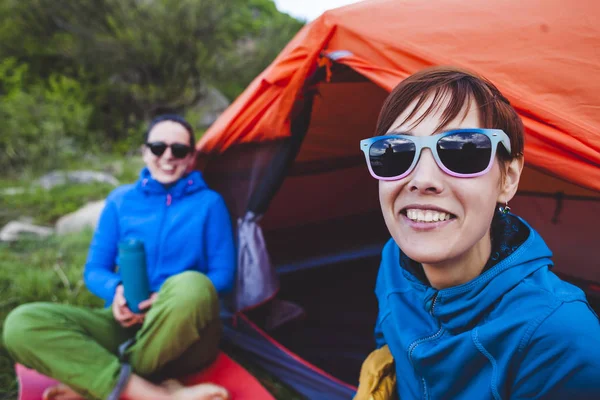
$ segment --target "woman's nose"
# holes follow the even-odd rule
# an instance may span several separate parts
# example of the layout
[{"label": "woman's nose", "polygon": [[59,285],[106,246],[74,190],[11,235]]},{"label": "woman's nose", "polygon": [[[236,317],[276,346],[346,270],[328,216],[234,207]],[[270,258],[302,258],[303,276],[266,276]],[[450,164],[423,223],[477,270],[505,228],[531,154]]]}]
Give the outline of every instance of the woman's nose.
[{"label": "woman's nose", "polygon": [[168,145],[161,157],[164,159],[169,160],[173,158],[173,154],[172,153],[170,145],[169,147]]},{"label": "woman's nose", "polygon": [[415,168],[409,176],[408,188],[412,191],[418,191],[424,193],[441,193],[443,190],[443,176],[444,172],[439,168],[430,149],[426,148],[421,151],[420,157]]}]

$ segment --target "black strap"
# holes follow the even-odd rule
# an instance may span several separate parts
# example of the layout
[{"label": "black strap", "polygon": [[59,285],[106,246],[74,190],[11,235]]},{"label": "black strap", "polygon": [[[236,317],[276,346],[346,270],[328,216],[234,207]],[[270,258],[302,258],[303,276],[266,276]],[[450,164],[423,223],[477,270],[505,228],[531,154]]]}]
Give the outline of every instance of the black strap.
[{"label": "black strap", "polygon": [[113,390],[108,397],[107,400],[119,400],[121,394],[124,390],[128,382],[132,372],[132,367],[127,363],[123,363],[125,364],[121,364],[121,368],[118,380]]},{"label": "black strap", "polygon": [[119,400],[120,396],[124,390],[128,382],[132,372],[131,366],[128,362],[128,358],[126,354],[127,349],[132,346],[135,342],[135,336],[134,338],[129,339],[120,345],[118,349],[119,355],[119,360],[121,363],[121,368],[117,382],[117,383],[107,399],[108,400]]}]

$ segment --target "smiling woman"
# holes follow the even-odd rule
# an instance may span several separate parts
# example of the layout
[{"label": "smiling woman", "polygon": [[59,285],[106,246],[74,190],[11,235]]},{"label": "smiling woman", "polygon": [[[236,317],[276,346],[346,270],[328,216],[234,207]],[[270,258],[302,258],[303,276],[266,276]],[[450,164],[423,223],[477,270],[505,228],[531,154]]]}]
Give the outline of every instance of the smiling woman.
[{"label": "smiling woman", "polygon": [[[388,390],[387,398],[544,398],[598,398],[600,394],[600,324],[581,290],[561,280],[550,270],[552,253],[532,227],[509,210],[508,203],[516,193],[523,165],[523,126],[516,112],[492,83],[467,71],[453,68],[438,67],[424,70],[403,80],[386,99],[379,117],[376,137],[363,140],[361,144],[370,173],[378,180],[381,211],[392,238],[384,248],[376,286],[379,314],[375,330],[378,349],[363,363],[357,400]],[[388,368],[393,357],[395,374]],[[448,373],[460,366],[460,373]],[[388,379],[379,380],[388,372]]]},{"label": "smiling woman", "polygon": [[166,116],[156,120],[152,124],[146,136],[145,148],[143,152],[143,159],[153,178],[162,184],[170,185],[180,179],[187,171],[193,159],[194,139],[193,133],[191,127],[187,126],[176,120],[170,119]]},{"label": "smiling woman", "polygon": [[[84,272],[84,281],[91,292],[105,300],[106,308],[99,309],[47,303],[31,303],[17,307],[6,317],[3,335],[6,348],[14,360],[63,383],[47,389],[43,399],[117,399],[122,395],[130,399],[184,399],[197,400],[230,398],[226,389],[212,384],[200,384],[186,389],[170,380],[199,370],[212,363],[217,356],[221,330],[218,295],[229,291],[233,286],[236,258],[229,213],[220,195],[209,189],[198,171],[188,171],[193,156],[194,140],[192,128],[180,116],[166,115],[153,120],[145,136],[144,160],[146,164],[137,183],[116,188],[108,197],[90,246]],[[147,297],[133,301],[127,291],[140,287],[145,276],[132,274],[133,270],[147,275]]]},{"label": "smiling woman", "polygon": [[[391,180],[381,181],[379,187],[381,207],[388,229],[398,245],[408,257],[421,263],[430,283],[439,289],[464,283],[479,275],[491,251],[490,226],[497,203],[505,204],[515,195],[523,163],[523,157],[516,157],[507,164],[501,163],[495,156],[497,146],[492,147],[492,132],[487,138],[485,130],[473,130],[482,126],[479,109],[476,102],[465,102],[455,117],[444,124],[444,112],[450,108],[454,99],[449,95],[442,97],[439,103],[435,104],[435,94],[427,95],[420,108],[416,107],[420,99],[415,99],[396,119],[386,133],[410,132],[414,141],[418,143],[424,140],[433,139],[435,144],[414,155],[414,168]],[[487,157],[483,164],[463,146],[457,158],[470,166],[473,173],[468,174],[457,173],[455,164],[441,161],[439,154],[446,150],[438,149],[445,138],[457,137],[476,147],[477,135],[487,139],[486,148],[494,151],[483,151]],[[451,217],[439,222],[439,212]],[[508,143],[508,136],[500,129],[496,135],[502,134]],[[441,135],[429,136],[442,130],[446,131]],[[434,212],[438,217],[438,221],[433,221]],[[515,154],[520,154],[519,149],[515,149]],[[416,214],[417,219],[408,217]],[[513,132],[513,136],[523,133]],[[501,169],[505,171],[503,180]]]}]

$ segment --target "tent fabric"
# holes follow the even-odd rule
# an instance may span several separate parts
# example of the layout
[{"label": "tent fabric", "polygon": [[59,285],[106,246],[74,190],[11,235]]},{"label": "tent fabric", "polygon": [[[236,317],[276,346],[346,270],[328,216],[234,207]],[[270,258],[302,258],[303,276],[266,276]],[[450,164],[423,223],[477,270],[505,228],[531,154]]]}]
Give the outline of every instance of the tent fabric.
[{"label": "tent fabric", "polygon": [[493,81],[512,103],[524,120],[527,137],[525,152],[527,163],[543,171],[584,187],[600,191],[600,115],[597,95],[600,91],[600,63],[598,49],[600,45],[600,27],[592,17],[600,14],[600,3],[583,0],[572,1],[567,8],[562,0],[535,0],[531,1],[507,0],[502,2],[445,0],[426,2],[415,0],[368,0],[327,12],[303,28],[268,68],[256,78],[205,134],[197,145],[201,152],[222,152],[235,144],[283,139],[290,136],[292,110],[296,101],[302,97],[305,80],[320,65],[328,66],[327,54],[338,63],[349,67],[387,92],[405,77],[425,67],[435,65],[456,65],[476,71]]},{"label": "tent fabric", "polygon": [[568,279],[572,277],[593,282],[600,282],[600,262],[596,250],[598,239],[597,227],[600,222],[600,200],[584,197],[542,196],[538,193],[532,194],[519,193],[511,202],[511,207],[514,212],[525,219],[539,233],[553,253],[552,259],[554,263],[553,271],[561,274]]},{"label": "tent fabric", "polygon": [[357,388],[334,377],[304,360],[284,347],[274,340],[269,335],[256,325],[243,314],[239,314],[234,320],[225,320],[224,329],[225,346],[233,346],[237,349],[237,353],[241,353],[251,357],[254,362],[267,372],[293,388],[307,399],[316,400],[346,400],[352,398]]},{"label": "tent fabric", "polygon": [[[600,261],[596,253],[597,234],[596,230],[600,220],[600,199],[587,196],[564,196],[562,192],[550,193],[520,191],[510,203],[513,212],[522,217],[540,234],[553,252],[554,271],[570,279],[574,278],[592,282],[600,282]],[[292,234],[280,229],[267,232],[267,241],[270,245],[273,262],[279,274],[283,274],[366,258],[378,257],[390,236],[381,219],[380,210],[373,212],[332,220],[316,225],[310,225],[294,229],[295,243],[289,243],[289,238]],[[361,240],[360,234],[369,238]],[[329,238],[335,238],[335,243]],[[341,245],[347,243],[346,247]]]}]

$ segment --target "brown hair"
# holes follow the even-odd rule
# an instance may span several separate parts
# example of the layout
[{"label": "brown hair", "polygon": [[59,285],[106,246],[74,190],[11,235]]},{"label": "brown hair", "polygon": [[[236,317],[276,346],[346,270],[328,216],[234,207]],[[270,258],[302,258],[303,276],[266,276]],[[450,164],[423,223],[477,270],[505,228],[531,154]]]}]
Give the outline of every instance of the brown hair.
[{"label": "brown hair", "polygon": [[413,123],[413,127],[419,124],[423,119],[436,110],[449,95],[449,102],[442,115],[442,120],[436,130],[441,129],[457,117],[466,104],[468,109],[471,101],[475,101],[479,110],[479,118],[483,128],[501,129],[510,137],[511,147],[511,152],[510,156],[506,151],[499,151],[498,155],[502,161],[508,161],[523,155],[524,139],[524,130],[522,121],[510,103],[490,81],[469,71],[453,67],[432,67],[420,71],[410,76],[398,84],[392,91],[385,101],[379,116],[376,129],[376,136],[385,135],[399,115],[406,110],[413,101],[417,101],[416,105],[404,121],[410,120],[423,105],[431,94],[434,100],[426,111]]}]

